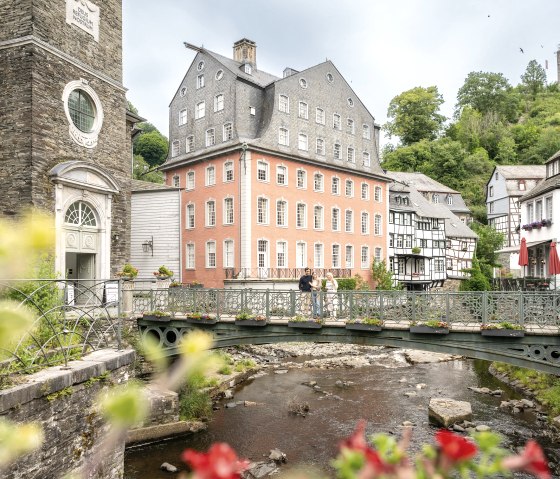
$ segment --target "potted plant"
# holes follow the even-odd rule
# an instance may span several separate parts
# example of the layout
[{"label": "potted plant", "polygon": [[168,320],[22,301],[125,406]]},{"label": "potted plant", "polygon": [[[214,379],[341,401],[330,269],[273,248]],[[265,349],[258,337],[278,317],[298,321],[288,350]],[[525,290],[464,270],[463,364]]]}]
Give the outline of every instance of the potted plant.
[{"label": "potted plant", "polygon": [[262,315],[254,315],[251,311],[247,310],[243,310],[235,316],[235,324],[243,326],[255,326],[260,327],[265,326],[268,322],[266,316]]},{"label": "potted plant", "polygon": [[169,288],[177,288],[183,286],[181,285],[183,284],[178,281],[172,281],[169,286]]},{"label": "potted plant", "polygon": [[127,263],[123,266],[122,270],[116,273],[116,276],[126,281],[129,281],[134,279],[138,274],[138,269],[133,266],[129,263]]},{"label": "potted plant", "polygon": [[171,278],[173,275],[173,271],[169,270],[165,265],[161,265],[157,271],[153,272],[153,274],[157,279],[161,280],[165,280]]},{"label": "potted plant", "polygon": [[381,319],[374,317],[364,317],[366,318],[348,320],[346,323],[346,329],[352,330],[373,331],[377,332],[382,330],[383,322]]},{"label": "potted plant", "polygon": [[481,335],[485,336],[502,337],[524,337],[525,332],[523,327],[506,321],[503,321],[499,323],[494,323],[482,324],[480,327]]},{"label": "potted plant", "polygon": [[196,281],[194,281],[190,283],[190,288],[193,289],[199,289],[204,287],[204,285]]},{"label": "potted plant", "polygon": [[420,254],[421,250],[421,248],[417,246],[414,247],[413,246],[411,250],[412,254]]},{"label": "potted plant", "polygon": [[410,332],[418,334],[449,334],[449,327],[447,322],[437,319],[431,319],[423,322],[412,321],[410,325]]},{"label": "potted plant", "polygon": [[193,324],[208,324],[212,325],[217,323],[216,316],[205,313],[197,312],[187,312],[186,322]]},{"label": "potted plant", "polygon": [[323,320],[319,318],[313,319],[300,315],[296,315],[288,320],[288,327],[295,328],[318,329],[322,328]]},{"label": "potted plant", "polygon": [[144,312],[143,314],[143,318],[144,320],[160,322],[167,322],[171,320],[171,318],[170,313],[160,310],[152,310],[154,311]]}]

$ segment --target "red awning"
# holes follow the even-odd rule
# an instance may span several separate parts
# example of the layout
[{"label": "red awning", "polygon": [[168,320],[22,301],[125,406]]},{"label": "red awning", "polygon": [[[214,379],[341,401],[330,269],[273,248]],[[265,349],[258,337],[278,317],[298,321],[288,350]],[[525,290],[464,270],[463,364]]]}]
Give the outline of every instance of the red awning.
[{"label": "red awning", "polygon": [[550,246],[549,257],[549,262],[548,267],[549,271],[549,275],[553,275],[560,274],[560,259],[559,259],[556,247],[556,242],[552,242]]},{"label": "red awning", "polygon": [[518,264],[521,266],[527,266],[528,264],[528,250],[526,240],[525,238],[522,238],[520,247]]}]

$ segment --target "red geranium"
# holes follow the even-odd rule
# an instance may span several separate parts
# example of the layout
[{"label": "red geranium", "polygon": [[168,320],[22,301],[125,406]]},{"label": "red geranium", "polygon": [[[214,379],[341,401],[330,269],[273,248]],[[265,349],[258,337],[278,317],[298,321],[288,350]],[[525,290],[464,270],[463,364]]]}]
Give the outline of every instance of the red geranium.
[{"label": "red geranium", "polygon": [[526,446],[521,455],[517,456],[512,456],[505,459],[502,464],[506,469],[524,471],[532,474],[540,479],[549,479],[552,477],[546,459],[542,450],[538,444],[533,439],[527,442]]},{"label": "red geranium", "polygon": [[215,443],[209,449],[207,453],[202,453],[189,449],[185,450],[182,455],[182,460],[191,467],[197,479],[239,479],[241,473],[248,467],[249,462],[245,460],[239,460],[234,450],[227,443]]},{"label": "red geranium", "polygon": [[473,458],[477,452],[477,447],[470,441],[461,436],[460,436],[442,428],[436,433],[435,438],[439,445],[441,451],[445,457],[453,463]]}]

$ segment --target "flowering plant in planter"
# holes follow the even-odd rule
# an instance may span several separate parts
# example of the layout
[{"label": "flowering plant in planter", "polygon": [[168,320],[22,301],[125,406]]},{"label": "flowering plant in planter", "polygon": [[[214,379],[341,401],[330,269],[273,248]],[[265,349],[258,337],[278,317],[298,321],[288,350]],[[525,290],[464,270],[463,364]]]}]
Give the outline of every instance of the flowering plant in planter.
[{"label": "flowering plant in planter", "polygon": [[[338,479],[427,479],[431,478],[446,479],[453,477],[472,478],[481,478],[510,476],[512,472],[521,471],[531,474],[539,479],[552,479],[543,451],[534,440],[530,440],[519,455],[512,455],[506,450],[500,447],[500,436],[490,432],[475,433],[472,440],[444,429],[438,431],[435,435],[435,444],[424,445],[421,452],[412,458],[408,451],[412,432],[412,428],[406,428],[400,441],[383,433],[371,436],[369,444],[365,436],[365,421],[361,421],[352,436],[341,443],[339,453],[333,464]],[[193,479],[239,479],[241,475],[249,466],[249,461],[239,459],[234,451],[228,444],[216,443],[205,453],[187,449],[181,458],[193,469]],[[305,479],[305,474],[297,476]]]},{"label": "flowering plant in planter", "polygon": [[425,321],[421,322],[417,321],[411,321],[410,325],[413,326],[424,326],[436,329],[437,328],[447,328],[449,327],[448,322],[437,319],[432,319]]},{"label": "flowering plant in planter", "polygon": [[482,324],[480,327],[481,330],[506,329],[504,330],[521,330],[525,329],[522,326],[510,323],[506,321],[501,321],[503,322],[497,323]]},{"label": "flowering plant in planter", "polygon": [[347,324],[363,324],[371,326],[383,326],[384,322],[380,319],[375,317],[365,317],[363,318],[351,319],[347,321]]},{"label": "flowering plant in planter", "polygon": [[153,272],[153,274],[156,278],[161,279],[167,279],[173,276],[174,272],[170,270],[164,265],[163,265],[159,267],[158,271]]},{"label": "flowering plant in planter", "polygon": [[138,269],[133,266],[129,263],[126,263],[123,267],[121,271],[116,273],[116,276],[123,279],[124,280],[131,280],[135,278],[138,274]]},{"label": "flowering plant in planter", "polygon": [[237,321],[250,320],[255,320],[258,318],[257,317],[247,310],[241,312],[235,316],[235,320]]},{"label": "flowering plant in planter", "polygon": [[535,221],[530,224],[531,227],[534,228],[540,229],[542,226],[542,222],[540,221]]}]

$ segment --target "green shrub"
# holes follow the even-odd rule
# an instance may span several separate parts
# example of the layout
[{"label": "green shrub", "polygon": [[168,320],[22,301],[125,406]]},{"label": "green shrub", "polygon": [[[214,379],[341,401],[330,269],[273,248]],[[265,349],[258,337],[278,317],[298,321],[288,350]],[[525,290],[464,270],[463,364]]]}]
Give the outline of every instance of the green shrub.
[{"label": "green shrub", "polygon": [[252,368],[256,366],[256,363],[251,359],[243,359],[236,362],[235,367],[235,371],[238,372],[244,372],[248,369]]},{"label": "green shrub", "polygon": [[230,375],[232,372],[232,367],[229,365],[223,365],[218,371],[219,374],[224,375]]},{"label": "green shrub", "polygon": [[[355,290],[356,288],[356,279],[354,278],[336,278],[336,280],[338,284],[338,291],[345,290]],[[322,289],[324,290],[326,287],[326,279],[322,279]]]}]

